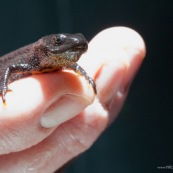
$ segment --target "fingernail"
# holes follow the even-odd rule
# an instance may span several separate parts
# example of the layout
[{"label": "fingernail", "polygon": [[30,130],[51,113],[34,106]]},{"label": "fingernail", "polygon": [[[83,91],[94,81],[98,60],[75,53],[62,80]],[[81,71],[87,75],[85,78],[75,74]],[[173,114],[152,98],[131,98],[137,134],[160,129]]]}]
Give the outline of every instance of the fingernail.
[{"label": "fingernail", "polygon": [[69,95],[66,95],[48,108],[47,112],[42,116],[40,120],[41,126],[47,128],[51,128],[59,125],[68,120],[72,118],[78,114],[85,108],[91,103],[85,98],[85,97]]}]

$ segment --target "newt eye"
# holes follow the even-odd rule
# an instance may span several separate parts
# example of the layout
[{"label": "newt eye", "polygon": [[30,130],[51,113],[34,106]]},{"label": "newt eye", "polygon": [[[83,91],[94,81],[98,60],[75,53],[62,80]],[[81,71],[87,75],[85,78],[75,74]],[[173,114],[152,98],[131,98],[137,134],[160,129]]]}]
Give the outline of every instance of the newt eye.
[{"label": "newt eye", "polygon": [[63,35],[56,35],[54,39],[54,43],[55,45],[59,45],[63,43],[64,42],[65,36]]}]

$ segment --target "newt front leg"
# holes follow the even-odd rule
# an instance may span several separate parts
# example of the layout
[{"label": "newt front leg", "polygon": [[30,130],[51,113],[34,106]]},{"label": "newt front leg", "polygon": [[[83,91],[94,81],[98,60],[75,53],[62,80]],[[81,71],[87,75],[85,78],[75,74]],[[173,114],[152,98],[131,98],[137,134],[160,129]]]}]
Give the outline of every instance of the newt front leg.
[{"label": "newt front leg", "polygon": [[22,74],[22,75],[26,74],[24,75],[28,74],[28,72],[31,68],[32,67],[28,64],[18,64],[16,65],[11,65],[7,68],[5,70],[5,74],[4,72],[3,78],[1,82],[0,91],[1,96],[2,94],[2,99],[4,106],[6,103],[6,101],[5,96],[8,91],[12,91],[8,88],[9,81],[11,80],[11,75],[15,73],[18,74]]},{"label": "newt front leg", "polygon": [[91,77],[89,77],[85,70],[76,63],[75,63],[72,65],[68,67],[73,70],[78,74],[85,77],[85,78],[90,85],[92,85],[93,89],[95,94],[97,94],[96,85],[94,81]]}]

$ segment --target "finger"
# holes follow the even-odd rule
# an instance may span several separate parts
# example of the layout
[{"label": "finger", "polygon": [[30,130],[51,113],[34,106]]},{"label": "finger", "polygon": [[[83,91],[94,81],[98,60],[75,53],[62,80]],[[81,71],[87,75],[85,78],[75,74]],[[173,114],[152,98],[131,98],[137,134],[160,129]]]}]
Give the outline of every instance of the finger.
[{"label": "finger", "polygon": [[[46,173],[50,172],[54,172],[54,171],[62,166],[71,159],[78,155],[82,152],[89,148],[100,133],[106,126],[107,113],[101,107],[97,106],[98,110],[95,110],[97,102],[96,100],[92,105],[87,108],[84,113],[82,113],[78,116],[60,125],[51,135],[41,142],[31,148],[22,151],[0,156],[0,164],[1,172],[29,172],[29,171]],[[98,111],[101,113],[98,115]]]},{"label": "finger", "polygon": [[[116,117],[121,109],[127,95],[129,87],[143,60],[145,56],[146,51],[144,42],[140,35],[135,31],[131,29],[124,27],[114,27],[105,30],[98,34],[91,42],[89,46],[89,50],[85,56],[88,56],[88,58],[84,58],[80,60],[81,65],[86,69],[88,69],[88,72],[90,75],[95,77],[97,87],[98,95],[100,102],[110,113],[110,122]],[[92,62],[91,64],[86,63],[88,60]]]},{"label": "finger", "polygon": [[[7,101],[7,106],[5,107],[0,103],[0,154],[2,154],[19,151],[25,149],[34,145],[40,142],[54,131],[57,126],[78,114],[86,107],[93,102],[94,98],[92,87],[88,87],[86,80],[82,77],[80,77],[72,72],[68,71],[58,71],[60,72],[47,74],[37,75],[17,81],[11,84],[10,87],[13,91],[13,92],[8,93],[6,97]],[[43,126],[49,128],[47,129],[43,128]]]}]

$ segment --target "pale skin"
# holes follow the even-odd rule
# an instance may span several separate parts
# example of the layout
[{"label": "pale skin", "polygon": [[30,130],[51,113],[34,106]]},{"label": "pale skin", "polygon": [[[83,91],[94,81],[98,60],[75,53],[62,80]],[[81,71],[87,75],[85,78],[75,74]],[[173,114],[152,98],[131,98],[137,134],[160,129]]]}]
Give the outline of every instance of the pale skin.
[{"label": "pale skin", "polygon": [[[103,31],[94,37],[89,44],[88,52],[82,56],[78,63],[96,81],[97,89],[97,96],[95,97],[92,87],[88,85],[85,79],[77,75],[72,71],[69,70],[30,76],[10,84],[8,87],[14,91],[6,93],[7,106],[0,103],[0,168],[1,172],[36,172],[49,173],[59,169],[69,161],[90,147],[113,120],[115,120],[122,107],[128,93],[130,85],[142,62],[145,56],[145,46],[144,42],[138,33],[130,29],[122,27],[114,27]],[[42,115],[50,118],[41,119]],[[55,120],[51,124],[50,117]],[[50,121],[50,124],[45,123]]]}]

